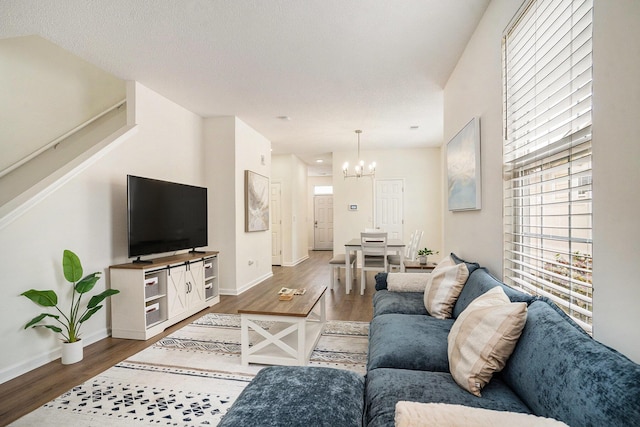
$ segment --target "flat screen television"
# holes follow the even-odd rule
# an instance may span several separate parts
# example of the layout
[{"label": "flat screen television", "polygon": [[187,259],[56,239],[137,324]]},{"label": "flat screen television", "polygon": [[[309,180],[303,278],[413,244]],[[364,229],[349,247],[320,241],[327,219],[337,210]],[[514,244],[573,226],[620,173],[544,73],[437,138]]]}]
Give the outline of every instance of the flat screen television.
[{"label": "flat screen television", "polygon": [[127,175],[128,235],[128,253],[130,258],[137,257],[140,261],[140,256],[189,249],[193,250],[208,245],[207,196],[207,188],[135,176]]}]

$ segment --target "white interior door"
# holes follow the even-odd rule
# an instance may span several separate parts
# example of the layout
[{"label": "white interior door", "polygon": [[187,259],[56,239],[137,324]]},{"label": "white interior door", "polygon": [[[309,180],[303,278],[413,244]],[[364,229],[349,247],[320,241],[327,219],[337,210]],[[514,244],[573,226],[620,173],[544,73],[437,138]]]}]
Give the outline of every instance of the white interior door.
[{"label": "white interior door", "polygon": [[270,206],[271,229],[272,235],[272,265],[282,265],[282,234],[281,230],[282,226],[281,213],[281,183],[276,181],[272,181],[270,188],[271,197]]},{"label": "white interior door", "polygon": [[403,226],[404,222],[403,211],[403,207],[404,183],[403,179],[389,179],[387,180],[376,180],[375,189],[375,227],[382,230],[387,231],[389,239],[403,239]]},{"label": "white interior door", "polygon": [[314,197],[314,250],[333,250],[333,195],[318,195]]}]

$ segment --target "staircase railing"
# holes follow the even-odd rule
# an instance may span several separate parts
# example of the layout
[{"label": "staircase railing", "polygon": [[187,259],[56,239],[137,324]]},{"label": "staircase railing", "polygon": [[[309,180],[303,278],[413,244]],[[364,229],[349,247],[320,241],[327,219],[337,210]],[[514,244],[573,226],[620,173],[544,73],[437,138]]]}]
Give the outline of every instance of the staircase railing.
[{"label": "staircase railing", "polygon": [[70,130],[64,134],[56,138],[47,144],[28,155],[4,169],[0,173],[0,178],[10,173],[51,148],[55,148],[64,140],[75,133],[81,130],[95,121],[114,110],[119,108],[127,102],[125,98],[114,105]]}]

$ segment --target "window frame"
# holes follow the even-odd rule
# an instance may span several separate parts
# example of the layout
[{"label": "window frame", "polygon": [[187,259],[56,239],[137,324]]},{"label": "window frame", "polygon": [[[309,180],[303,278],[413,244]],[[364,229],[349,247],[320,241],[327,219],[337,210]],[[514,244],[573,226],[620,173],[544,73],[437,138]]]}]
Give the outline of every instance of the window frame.
[{"label": "window frame", "polygon": [[504,236],[503,277],[506,284],[532,294],[544,296],[555,302],[588,332],[592,332],[592,176],[591,172],[592,44],[593,0],[530,0],[524,4],[503,34],[503,104]]}]

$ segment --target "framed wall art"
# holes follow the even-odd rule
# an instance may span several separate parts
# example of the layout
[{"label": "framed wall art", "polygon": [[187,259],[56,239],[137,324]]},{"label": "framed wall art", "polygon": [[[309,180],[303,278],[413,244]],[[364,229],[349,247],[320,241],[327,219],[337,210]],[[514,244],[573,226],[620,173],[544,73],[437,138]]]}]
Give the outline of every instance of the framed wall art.
[{"label": "framed wall art", "polygon": [[265,231],[269,229],[269,178],[258,174],[249,170],[245,170],[245,232]]},{"label": "framed wall art", "polygon": [[480,119],[476,116],[462,128],[447,144],[447,170],[448,192],[448,210],[453,211],[476,210],[481,209],[481,174],[480,151]]}]

